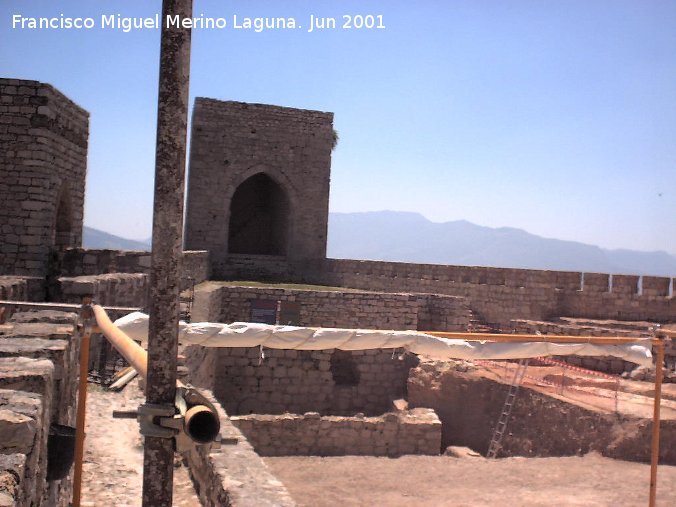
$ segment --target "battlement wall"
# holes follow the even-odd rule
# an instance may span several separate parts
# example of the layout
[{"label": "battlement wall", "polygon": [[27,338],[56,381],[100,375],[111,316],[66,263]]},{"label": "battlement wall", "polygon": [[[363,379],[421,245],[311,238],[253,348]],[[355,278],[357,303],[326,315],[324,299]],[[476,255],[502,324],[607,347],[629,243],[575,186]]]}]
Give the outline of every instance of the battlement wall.
[{"label": "battlement wall", "polygon": [[488,322],[508,326],[511,319],[547,320],[560,316],[672,322],[676,320],[676,300],[673,296],[673,279],[662,277],[647,277],[571,272],[435,265],[372,261],[326,259],[294,266],[295,276],[304,282],[339,286],[378,291],[420,292],[452,295],[466,298],[472,308]]},{"label": "battlement wall", "polygon": [[75,315],[59,312],[34,312],[30,313],[16,313],[0,331],[0,504],[5,505],[38,505],[69,506],[72,493],[72,476],[67,474],[63,478],[52,475],[60,469],[59,463],[50,463],[48,459],[49,434],[53,425],[74,426],[77,390],[77,374],[80,340],[74,325]]},{"label": "battlement wall", "polygon": [[[101,249],[70,248],[56,253],[52,261],[51,271],[55,276],[66,277],[95,276],[95,275],[125,273],[149,274],[151,265],[151,253],[147,251],[132,251]],[[210,274],[209,253],[205,251],[183,251],[182,263],[181,290],[188,288],[194,283],[198,284],[208,279]]]}]

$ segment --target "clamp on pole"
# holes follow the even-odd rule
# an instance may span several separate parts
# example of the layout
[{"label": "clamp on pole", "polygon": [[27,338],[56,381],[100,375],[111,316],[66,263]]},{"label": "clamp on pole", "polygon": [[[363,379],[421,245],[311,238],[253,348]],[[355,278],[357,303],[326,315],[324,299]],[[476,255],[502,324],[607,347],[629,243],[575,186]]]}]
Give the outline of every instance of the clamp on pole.
[{"label": "clamp on pole", "polygon": [[89,336],[93,333],[95,324],[95,317],[92,306],[94,303],[91,297],[83,297],[82,304],[80,307],[78,314],[77,326],[82,334]]},{"label": "clamp on pole", "polygon": [[164,438],[174,438],[179,432],[182,426],[183,415],[177,414],[174,406],[170,405],[146,403],[138,407],[137,414],[137,419],[140,425],[140,433],[145,436]]},{"label": "clamp on pole", "polygon": [[[180,453],[190,450],[191,444],[211,444],[213,448],[219,448],[222,441],[219,434],[220,427],[215,408],[207,398],[190,386],[181,385],[176,387],[178,388],[174,405],[146,403],[138,407],[137,411],[113,411],[113,418],[134,418],[138,420],[140,427],[140,433],[145,436],[174,439],[174,449]],[[233,444],[238,443],[229,438],[226,443]]]}]

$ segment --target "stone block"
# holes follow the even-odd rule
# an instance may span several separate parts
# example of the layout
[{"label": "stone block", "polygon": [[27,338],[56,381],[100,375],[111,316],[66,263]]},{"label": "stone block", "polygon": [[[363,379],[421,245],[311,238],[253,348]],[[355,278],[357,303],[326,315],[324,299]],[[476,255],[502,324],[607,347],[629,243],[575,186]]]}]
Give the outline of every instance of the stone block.
[{"label": "stone block", "polygon": [[54,373],[54,365],[50,360],[42,359],[32,359],[21,357],[4,357],[0,359],[0,389],[8,389],[25,391],[40,394],[51,399]]},{"label": "stone block", "polygon": [[22,484],[25,472],[26,462],[26,456],[23,454],[8,454],[0,453],[0,507],[12,507],[25,505],[25,496],[23,493],[23,488],[24,484]]},{"label": "stone block", "polygon": [[23,414],[17,411],[11,410],[4,408],[0,404],[0,435],[2,435],[2,440],[0,443],[0,454],[12,453],[29,454],[33,447],[36,434],[38,430],[38,423],[35,418]]}]

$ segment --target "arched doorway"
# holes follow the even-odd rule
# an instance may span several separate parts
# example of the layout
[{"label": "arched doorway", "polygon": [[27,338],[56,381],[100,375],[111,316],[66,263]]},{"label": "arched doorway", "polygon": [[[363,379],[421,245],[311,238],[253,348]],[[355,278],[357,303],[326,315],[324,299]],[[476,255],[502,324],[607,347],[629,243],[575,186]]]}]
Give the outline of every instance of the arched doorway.
[{"label": "arched doorway", "polygon": [[257,173],[246,180],[236,189],[231,202],[230,213],[228,249],[229,253],[285,256],[287,252],[287,240],[289,221],[289,203],[285,192],[282,187],[264,173]]},{"label": "arched doorway", "polygon": [[73,219],[72,206],[69,193],[68,188],[64,185],[59,194],[56,210],[54,233],[54,246],[59,249],[67,248],[72,246],[72,232]]}]

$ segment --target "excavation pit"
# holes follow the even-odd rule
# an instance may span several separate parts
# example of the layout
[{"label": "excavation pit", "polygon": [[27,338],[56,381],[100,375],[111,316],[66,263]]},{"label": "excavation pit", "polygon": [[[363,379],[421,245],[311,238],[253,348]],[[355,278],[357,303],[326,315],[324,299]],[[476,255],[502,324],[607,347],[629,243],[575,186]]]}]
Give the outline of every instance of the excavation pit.
[{"label": "excavation pit", "polygon": [[[337,351],[333,350],[303,351],[252,348],[212,349],[191,346],[185,353],[195,372],[195,381],[212,390],[227,412],[259,453],[265,456],[300,455],[351,455],[397,456],[407,454],[440,454],[449,446],[466,446],[485,455],[502,409],[516,363],[475,364],[462,361],[427,361],[400,350]],[[652,406],[647,384],[625,380],[595,379],[571,371],[561,374],[561,367],[531,366],[514,404],[498,457],[523,456],[527,457],[578,456],[594,451],[610,457],[635,461],[649,462]],[[392,413],[394,399],[406,398],[413,412],[430,408],[440,421],[440,438],[424,435],[414,439],[426,445],[395,445],[385,437],[388,421],[400,420],[406,412]],[[676,464],[676,404],[672,385],[666,385],[663,403],[661,463]],[[349,365],[356,383],[346,386],[334,368],[334,364]]]}]

